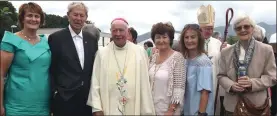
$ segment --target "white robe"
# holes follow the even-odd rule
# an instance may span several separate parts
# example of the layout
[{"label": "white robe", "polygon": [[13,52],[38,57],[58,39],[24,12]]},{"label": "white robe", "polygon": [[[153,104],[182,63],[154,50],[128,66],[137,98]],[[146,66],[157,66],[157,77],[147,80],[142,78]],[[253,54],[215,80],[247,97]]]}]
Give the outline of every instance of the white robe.
[{"label": "white robe", "polygon": [[[217,83],[218,79],[217,81],[217,76],[219,69],[218,70],[219,63],[220,53],[220,49],[222,42],[219,40],[212,37],[209,37],[210,41],[208,43],[208,56],[211,57],[212,57],[211,60],[213,64],[213,86],[214,84],[213,89],[213,95],[214,99],[215,99]],[[224,96],[224,91],[221,90],[223,90],[221,86],[219,88],[219,92],[217,101],[216,114],[219,115],[220,103],[219,96]]]},{"label": "white robe", "polygon": [[[116,84],[119,73],[119,69],[122,71],[125,63],[125,56],[127,52],[126,65],[126,70],[125,77],[127,81],[127,93],[128,101],[125,107],[124,115],[155,115],[154,105],[151,93],[149,78],[148,69],[148,57],[143,47],[134,44],[129,41],[123,48],[119,48],[115,46],[114,42],[112,42],[107,46],[98,50],[94,63],[92,79],[92,83],[88,99],[87,104],[93,108],[93,112],[99,111],[99,110],[104,112],[104,115],[121,115],[120,111],[118,110],[120,93]],[[115,56],[117,57],[120,67],[118,68]],[[114,56],[114,49],[116,51]]]}]

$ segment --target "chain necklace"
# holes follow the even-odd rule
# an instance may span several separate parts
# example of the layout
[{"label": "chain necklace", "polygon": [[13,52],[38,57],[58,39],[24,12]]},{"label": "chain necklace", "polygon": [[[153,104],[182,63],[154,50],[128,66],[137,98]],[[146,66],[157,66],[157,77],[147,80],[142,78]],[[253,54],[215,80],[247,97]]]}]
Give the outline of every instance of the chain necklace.
[{"label": "chain necklace", "polygon": [[124,67],[122,72],[121,73],[121,69],[117,58],[115,52],[115,48],[114,50],[115,45],[113,45],[113,51],[115,58],[115,59],[117,63],[118,68],[121,76],[120,75],[120,79],[118,79],[116,84],[120,93],[120,97],[119,100],[120,106],[118,106],[118,109],[122,115],[125,115],[125,105],[126,105],[128,101],[127,94],[127,89],[126,87],[127,81],[125,77],[124,79],[124,75],[126,70],[125,71],[126,67],[126,61],[127,57],[128,45],[127,48],[125,55]]},{"label": "chain necklace", "polygon": [[[162,65],[170,56],[168,55],[171,53],[168,53],[166,59],[159,64],[156,62],[158,62],[158,58],[160,58],[159,55],[159,53],[157,56],[155,60],[155,65],[154,74],[152,80],[152,92],[154,90],[155,78],[157,71],[159,71],[159,70]],[[175,53],[173,52],[171,55],[172,55]],[[158,69],[157,67],[158,65]]]},{"label": "chain necklace", "polygon": [[[31,38],[27,36],[23,33],[23,31],[20,32],[22,36],[23,35],[27,40],[31,41],[33,39],[29,39]],[[35,39],[37,39],[37,36],[35,36]]]},{"label": "chain necklace", "polygon": [[[115,57],[115,61],[116,60],[119,71],[120,75],[121,73],[121,77],[123,77],[125,72],[124,68],[125,70],[126,67],[126,60],[128,48],[128,45],[127,48],[125,55],[124,67],[122,73],[120,69],[121,69],[117,58],[115,52],[115,48],[114,50],[115,45],[113,45],[113,52]],[[126,44],[127,44],[127,43],[126,42]]]},{"label": "chain necklace", "polygon": [[[157,64],[157,59],[155,62],[155,66],[153,78],[151,79],[153,79],[152,82],[152,92],[154,90],[155,78],[157,72],[160,68],[162,64],[161,62],[161,64]],[[157,67],[158,65],[158,69]]]}]

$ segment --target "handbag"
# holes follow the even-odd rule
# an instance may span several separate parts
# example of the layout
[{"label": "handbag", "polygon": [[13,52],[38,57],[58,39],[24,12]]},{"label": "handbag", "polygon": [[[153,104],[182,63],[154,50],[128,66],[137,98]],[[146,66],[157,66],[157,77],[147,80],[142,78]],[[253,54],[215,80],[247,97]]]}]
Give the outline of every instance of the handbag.
[{"label": "handbag", "polygon": [[[244,93],[238,93],[238,101],[237,103],[234,111],[233,116],[271,116],[271,114],[269,102],[269,96],[268,91],[266,88],[267,93],[267,97],[263,105],[258,107],[254,104],[245,96],[244,97]],[[239,67],[237,68],[238,72],[237,75],[238,77],[247,75],[248,73],[248,66],[249,62],[245,61],[239,61],[237,65]],[[249,57],[252,58],[252,57],[253,56]],[[249,58],[248,59],[249,61]]]},{"label": "handbag", "polygon": [[237,103],[234,111],[233,116],[271,116],[271,112],[269,104],[269,98],[267,93],[267,98],[262,106],[256,107],[255,104],[254,104],[246,97],[245,97],[241,94],[239,94],[238,102]]}]

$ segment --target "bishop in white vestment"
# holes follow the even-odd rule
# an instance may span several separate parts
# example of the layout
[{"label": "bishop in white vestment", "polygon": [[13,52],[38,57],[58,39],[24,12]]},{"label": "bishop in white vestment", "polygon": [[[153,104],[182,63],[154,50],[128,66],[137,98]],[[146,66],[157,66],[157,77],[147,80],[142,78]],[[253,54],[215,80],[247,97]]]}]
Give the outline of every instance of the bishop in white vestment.
[{"label": "bishop in white vestment", "polygon": [[148,57],[143,47],[132,43],[127,40],[128,29],[128,25],[127,21],[121,18],[116,18],[118,19],[113,20],[111,25],[112,25],[111,31],[113,40],[112,42],[103,48],[99,49],[96,55],[94,66],[92,79],[92,83],[87,104],[92,106],[94,115],[96,113],[104,115],[155,115],[154,105],[151,93],[148,70]]},{"label": "bishop in white vestment", "polygon": [[[211,60],[213,64],[213,84],[214,94],[213,92],[214,98],[215,98],[217,86],[217,76],[219,69],[218,70],[220,51],[223,48],[228,46],[226,41],[223,45],[221,41],[217,39],[212,37],[213,32],[214,28],[215,16],[215,12],[214,8],[210,5],[206,6],[202,5],[198,10],[197,15],[199,25],[202,31],[202,36],[204,37],[205,41],[204,47],[208,54],[208,56]],[[220,107],[219,97],[217,96],[218,97],[217,102],[217,109],[216,114],[219,115],[219,111]],[[219,96],[224,96],[224,91],[220,85],[219,90]],[[222,48],[221,49],[221,44],[222,46]]]}]

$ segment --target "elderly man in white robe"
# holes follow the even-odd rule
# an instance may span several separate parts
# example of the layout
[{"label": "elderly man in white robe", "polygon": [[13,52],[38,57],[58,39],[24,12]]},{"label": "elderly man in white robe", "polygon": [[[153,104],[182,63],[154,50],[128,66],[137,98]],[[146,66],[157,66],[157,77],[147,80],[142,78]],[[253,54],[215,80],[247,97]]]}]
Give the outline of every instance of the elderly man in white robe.
[{"label": "elderly man in white robe", "polygon": [[92,83],[87,104],[92,107],[93,115],[155,115],[154,105],[151,93],[148,70],[148,57],[145,50],[142,46],[136,45],[131,42],[127,41],[128,31],[128,23],[125,19],[121,18],[115,18],[111,23],[111,32],[113,41],[109,44],[103,48],[98,51],[95,59],[92,79]]},{"label": "elderly man in white robe", "polygon": [[[221,49],[227,47],[227,42],[223,42],[223,45],[221,41],[217,39],[212,37],[212,35],[214,31],[215,16],[215,12],[214,8],[210,5],[206,6],[202,5],[198,10],[197,15],[198,23],[200,27],[202,36],[203,36],[205,40],[205,44],[204,47],[206,51],[209,54],[207,54],[211,60],[213,64],[213,86],[214,92],[213,94],[215,99],[215,97],[217,86],[217,78],[218,70],[219,58]],[[224,91],[221,86],[220,88],[219,86],[219,96],[224,96]],[[216,115],[219,115],[220,103],[218,98]],[[217,97],[219,98],[218,95]]]}]

